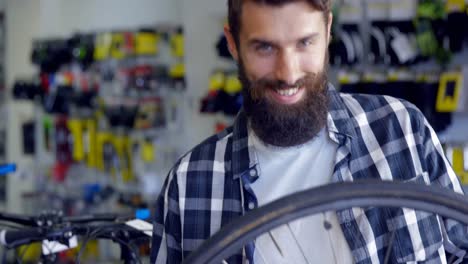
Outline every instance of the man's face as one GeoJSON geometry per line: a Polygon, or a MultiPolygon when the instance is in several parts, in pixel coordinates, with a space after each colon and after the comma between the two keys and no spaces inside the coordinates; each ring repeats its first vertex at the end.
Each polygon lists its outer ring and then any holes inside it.
{"type": "Polygon", "coordinates": [[[243,4],[239,42],[237,47],[227,27],[225,31],[232,55],[239,62],[239,76],[244,88],[244,108],[257,135],[266,143],[278,146],[292,146],[302,144],[314,137],[325,124],[328,105],[326,68],[328,64],[327,52],[331,20],[326,24],[322,13],[302,1],[285,4],[281,6],[274,6],[247,1],[243,4]]]}

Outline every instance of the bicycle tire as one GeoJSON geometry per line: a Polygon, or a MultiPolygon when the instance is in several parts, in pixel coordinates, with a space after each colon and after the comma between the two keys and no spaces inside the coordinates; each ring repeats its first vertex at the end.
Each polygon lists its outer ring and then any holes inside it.
{"type": "Polygon", "coordinates": [[[251,211],[229,223],[201,245],[197,250],[193,252],[182,263],[187,264],[210,263],[218,263],[232,255],[247,243],[253,240],[260,235],[279,226],[306,216],[328,211],[335,211],[355,207],[402,207],[434,213],[444,217],[452,219],[468,225],[468,200],[465,196],[449,191],[445,188],[424,185],[415,183],[362,181],[363,182],[334,183],[311,189],[287,196],[264,206],[251,211]]]}

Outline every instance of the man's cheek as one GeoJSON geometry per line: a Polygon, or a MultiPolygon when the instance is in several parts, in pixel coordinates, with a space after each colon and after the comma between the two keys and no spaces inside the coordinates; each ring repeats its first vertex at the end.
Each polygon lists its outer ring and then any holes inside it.
{"type": "Polygon", "coordinates": [[[311,73],[318,73],[323,71],[324,69],[326,57],[321,54],[314,54],[312,55],[303,57],[300,63],[304,72],[311,73]]]}
{"type": "Polygon", "coordinates": [[[263,60],[249,60],[251,61],[245,63],[246,65],[246,73],[250,80],[257,80],[270,77],[272,72],[271,68],[271,64],[266,61],[262,59],[263,60]]]}

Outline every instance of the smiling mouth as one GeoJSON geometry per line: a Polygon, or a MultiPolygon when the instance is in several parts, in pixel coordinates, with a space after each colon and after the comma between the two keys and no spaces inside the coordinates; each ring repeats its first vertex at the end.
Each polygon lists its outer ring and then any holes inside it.
{"type": "Polygon", "coordinates": [[[282,96],[288,96],[288,97],[296,95],[299,91],[299,88],[297,87],[293,88],[285,89],[277,89],[276,92],[282,96]]]}

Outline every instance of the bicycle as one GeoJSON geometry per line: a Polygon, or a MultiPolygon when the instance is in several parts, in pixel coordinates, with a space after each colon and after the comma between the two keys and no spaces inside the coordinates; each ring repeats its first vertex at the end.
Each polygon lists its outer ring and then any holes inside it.
{"type": "MultiPolygon", "coordinates": [[[[150,212],[147,210],[137,210],[135,214],[116,214],[112,213],[83,215],[79,216],[64,216],[63,211],[46,211],[36,216],[29,216],[17,214],[4,213],[0,213],[0,226],[8,226],[10,229],[0,229],[0,245],[3,245],[8,250],[17,248],[24,245],[29,245],[36,242],[42,242],[42,250],[39,263],[47,264],[59,262],[58,253],[72,248],[78,246],[78,237],[82,237],[82,245],[76,257],[76,263],[80,263],[81,257],[88,242],[95,239],[102,239],[111,240],[119,245],[121,250],[120,259],[126,264],[142,263],[137,250],[138,246],[145,244],[149,245],[152,229],[152,225],[142,220],[150,218],[150,212]]],[[[0,175],[10,173],[16,170],[16,164],[0,165],[0,175]]],[[[6,264],[8,251],[5,251],[1,262],[6,264]]],[[[21,263],[21,257],[17,257],[16,262],[21,263]]]]}
{"type": "MultiPolygon", "coordinates": [[[[0,214],[0,221],[16,223],[13,225],[9,225],[10,229],[0,229],[0,244],[4,246],[8,249],[13,249],[23,245],[28,245],[35,242],[42,242],[42,252],[39,262],[45,264],[58,262],[57,255],[60,252],[77,246],[78,236],[83,238],[81,247],[76,257],[76,263],[80,263],[80,260],[87,243],[91,240],[98,239],[104,239],[111,240],[119,245],[121,250],[121,260],[126,264],[141,263],[140,257],[138,253],[137,246],[144,244],[149,245],[150,236],[152,229],[151,224],[141,221],[128,219],[135,219],[134,216],[118,214],[98,214],[69,217],[63,216],[60,212],[55,211],[44,213],[38,216],[27,216],[11,214],[0,214]]],[[[16,258],[16,262],[21,263],[21,259],[16,258]]]]}
{"type": "MultiPolygon", "coordinates": [[[[444,217],[455,220],[468,225],[468,199],[460,194],[447,192],[447,189],[413,183],[363,181],[351,183],[338,183],[326,185],[290,195],[249,212],[243,216],[238,218],[221,229],[184,260],[183,264],[207,263],[205,264],[221,263],[249,242],[277,227],[306,216],[329,211],[335,211],[355,207],[401,207],[414,209],[437,214],[444,217]]],[[[386,263],[388,263],[390,252],[386,251],[386,263]]]]}

